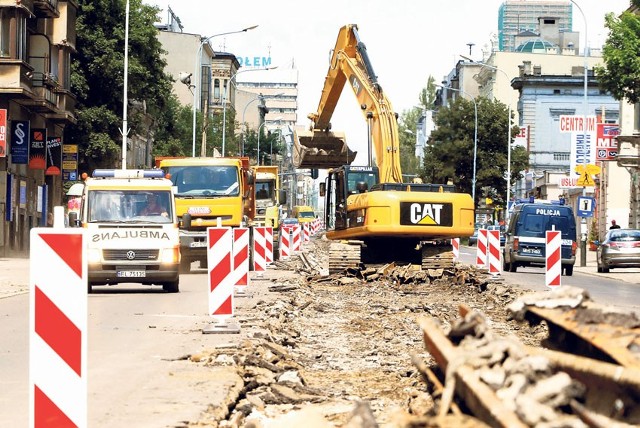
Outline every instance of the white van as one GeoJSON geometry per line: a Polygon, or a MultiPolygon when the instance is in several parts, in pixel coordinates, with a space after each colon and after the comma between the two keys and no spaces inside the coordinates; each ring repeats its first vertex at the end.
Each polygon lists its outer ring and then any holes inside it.
{"type": "Polygon", "coordinates": [[[179,270],[180,258],[178,224],[171,181],[165,178],[163,170],[96,170],[91,178],[85,179],[80,212],[69,212],[69,226],[74,227],[85,227],[88,232],[88,288],[90,293],[93,285],[112,285],[120,283],[160,284],[166,292],[179,292],[179,270]]]}

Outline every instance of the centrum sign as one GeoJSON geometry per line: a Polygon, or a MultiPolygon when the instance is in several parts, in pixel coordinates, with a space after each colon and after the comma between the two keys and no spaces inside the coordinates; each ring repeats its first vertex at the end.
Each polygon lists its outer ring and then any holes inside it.
{"type": "Polygon", "coordinates": [[[580,176],[576,171],[577,165],[584,165],[595,164],[596,159],[597,121],[597,116],[565,115],[561,115],[559,122],[561,133],[571,133],[571,144],[570,165],[571,177],[580,176]]]}
{"type": "MultiPolygon", "coordinates": [[[[560,133],[571,133],[582,132],[584,128],[585,117],[577,115],[560,115],[560,133]]],[[[586,116],[587,132],[595,132],[596,130],[597,119],[596,116],[586,116]]]]}

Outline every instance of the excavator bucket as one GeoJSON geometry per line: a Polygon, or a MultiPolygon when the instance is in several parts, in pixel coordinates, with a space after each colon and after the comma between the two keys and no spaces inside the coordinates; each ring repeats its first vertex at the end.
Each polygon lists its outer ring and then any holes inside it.
{"type": "Polygon", "coordinates": [[[335,168],[341,166],[350,164],[355,159],[357,152],[351,151],[346,144],[344,133],[317,131],[307,131],[303,129],[294,129],[294,163],[297,168],[305,168],[320,169],[335,168]]]}

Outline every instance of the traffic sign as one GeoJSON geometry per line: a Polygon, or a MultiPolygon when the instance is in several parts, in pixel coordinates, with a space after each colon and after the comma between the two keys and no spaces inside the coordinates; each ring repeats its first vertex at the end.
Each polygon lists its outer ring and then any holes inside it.
{"type": "Polygon", "coordinates": [[[577,202],[577,213],[579,217],[593,217],[595,209],[596,202],[594,197],[579,196],[577,202]]]}
{"type": "Polygon", "coordinates": [[[595,180],[594,182],[592,175],[586,172],[585,173],[581,173],[580,177],[578,178],[576,182],[577,186],[587,187],[588,186],[594,186],[595,184],[595,180]]]}
{"type": "Polygon", "coordinates": [[[575,171],[580,174],[587,173],[587,174],[596,175],[600,173],[602,169],[598,166],[593,164],[580,164],[575,167],[575,171]]]}

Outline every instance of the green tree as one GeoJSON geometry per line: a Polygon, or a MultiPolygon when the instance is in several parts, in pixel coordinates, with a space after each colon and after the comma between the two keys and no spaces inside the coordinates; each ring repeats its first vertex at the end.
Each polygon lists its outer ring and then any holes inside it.
{"type": "MultiPolygon", "coordinates": [[[[121,122],[123,107],[124,70],[125,0],[79,0],[76,28],[77,36],[77,53],[72,60],[71,89],[78,99],[76,109],[77,123],[67,128],[66,140],[79,145],[79,166],[81,171],[89,171],[98,167],[114,167],[120,163],[122,143],[121,122]]],[[[166,64],[162,57],[162,48],[157,38],[157,30],[153,24],[157,20],[158,8],[142,4],[141,0],[130,0],[128,71],[128,98],[130,103],[127,120],[130,134],[146,135],[145,125],[151,122],[157,146],[170,153],[184,153],[190,140],[183,141],[175,121],[179,113],[178,105],[172,99],[172,81],[164,71],[166,64]]]]}
{"type": "MultiPolygon", "coordinates": [[[[474,151],[475,114],[473,101],[459,97],[447,107],[439,108],[436,117],[436,128],[432,133],[425,154],[425,161],[422,175],[424,182],[441,183],[451,182],[461,191],[472,194],[474,151]]],[[[481,197],[490,197],[499,205],[505,205],[506,191],[507,155],[507,140],[505,132],[508,125],[507,115],[508,109],[506,105],[496,100],[491,101],[481,97],[476,99],[478,113],[476,167],[476,202],[481,197]]],[[[523,147],[518,146],[511,149],[511,175],[512,181],[522,178],[522,173],[528,166],[528,155],[523,147]]],[[[518,130],[515,126],[511,131],[511,137],[517,135],[518,130]]]]}
{"type": "MultiPolygon", "coordinates": [[[[620,100],[625,99],[631,103],[640,103],[640,17],[634,13],[624,12],[618,17],[611,13],[605,16],[605,25],[609,30],[609,34],[603,49],[604,66],[595,66],[594,68],[600,87],[612,94],[615,99],[620,100]]],[[[640,1],[633,1],[634,5],[640,6],[640,1]]]]}

